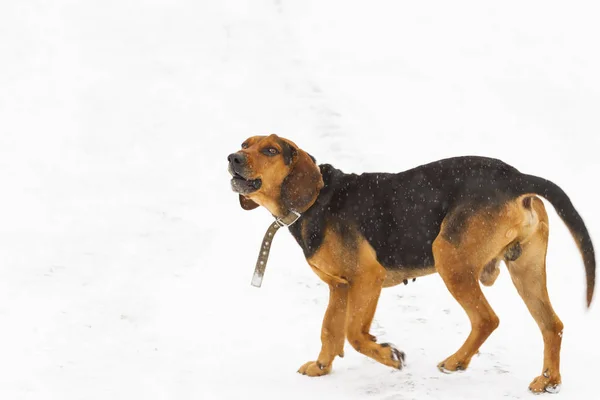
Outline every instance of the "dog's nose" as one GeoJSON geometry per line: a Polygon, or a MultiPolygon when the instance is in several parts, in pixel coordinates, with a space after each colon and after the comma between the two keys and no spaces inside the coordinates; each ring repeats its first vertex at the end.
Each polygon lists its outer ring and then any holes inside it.
{"type": "Polygon", "coordinates": [[[244,156],[242,154],[236,153],[232,153],[227,158],[230,164],[242,164],[244,160],[244,156]]]}

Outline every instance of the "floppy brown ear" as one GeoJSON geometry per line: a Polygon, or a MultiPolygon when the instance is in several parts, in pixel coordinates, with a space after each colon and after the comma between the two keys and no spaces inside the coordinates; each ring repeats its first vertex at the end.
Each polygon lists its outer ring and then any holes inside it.
{"type": "Polygon", "coordinates": [[[281,186],[281,202],[283,206],[289,210],[304,212],[316,198],[320,190],[324,185],[321,173],[319,167],[308,154],[302,150],[293,148],[292,151],[293,156],[291,170],[287,177],[284,180],[281,186]]]}
{"type": "Polygon", "coordinates": [[[241,207],[245,210],[252,210],[258,207],[259,207],[259,205],[253,201],[247,198],[240,194],[239,196],[239,200],[241,207]]]}

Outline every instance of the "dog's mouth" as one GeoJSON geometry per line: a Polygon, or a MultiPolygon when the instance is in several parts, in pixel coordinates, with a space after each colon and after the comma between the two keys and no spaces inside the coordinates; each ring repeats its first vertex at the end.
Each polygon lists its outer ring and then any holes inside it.
{"type": "Polygon", "coordinates": [[[230,169],[230,174],[232,175],[231,184],[232,190],[240,194],[247,194],[252,193],[258,190],[262,185],[262,180],[258,178],[259,179],[248,179],[243,176],[239,173],[230,169]]]}

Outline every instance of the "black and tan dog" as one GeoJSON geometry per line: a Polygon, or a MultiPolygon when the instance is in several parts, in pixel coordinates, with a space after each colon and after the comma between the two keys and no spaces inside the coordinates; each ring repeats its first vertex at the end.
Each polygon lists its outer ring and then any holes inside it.
{"type": "Polygon", "coordinates": [[[492,286],[499,273],[499,263],[505,261],[516,288],[542,332],[544,344],[543,372],[529,385],[532,392],[557,391],[561,382],[559,366],[563,325],[551,306],[547,291],[545,262],[549,230],[546,209],[537,194],[550,202],[569,229],[582,255],[587,279],[587,305],[591,303],[595,282],[595,259],[593,245],[584,223],[566,194],[556,185],[545,179],[525,174],[499,160],[480,157],[458,157],[438,161],[396,174],[380,173],[347,174],[327,164],[317,165],[313,157],[288,140],[272,135],[251,137],[242,144],[242,149],[228,157],[232,189],[239,194],[242,207],[247,210],[262,206],[276,217],[284,217],[292,211],[300,213],[302,217],[288,229],[301,247],[311,268],[330,287],[330,298],[321,331],[322,349],[316,360],[302,365],[298,372],[311,376],[320,376],[330,372],[334,358],[343,355],[345,339],[359,352],[389,367],[402,368],[405,354],[389,344],[379,344],[369,332],[381,290],[415,277],[439,273],[451,293],[468,314],[472,329],[464,344],[452,355],[437,366],[443,373],[466,369],[475,353],[499,324],[499,320],[484,296],[479,283],[492,286]]]}

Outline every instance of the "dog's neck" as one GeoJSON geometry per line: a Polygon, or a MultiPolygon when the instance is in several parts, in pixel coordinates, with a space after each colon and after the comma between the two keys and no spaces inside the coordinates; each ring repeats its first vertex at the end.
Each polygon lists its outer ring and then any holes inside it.
{"type": "Polygon", "coordinates": [[[289,208],[282,204],[281,200],[272,200],[272,196],[261,196],[253,197],[252,200],[268,210],[274,218],[279,219],[284,219],[290,215],[292,215],[295,213],[303,214],[311,208],[317,201],[323,188],[320,188],[316,195],[314,197],[308,204],[301,208],[289,208]]]}

